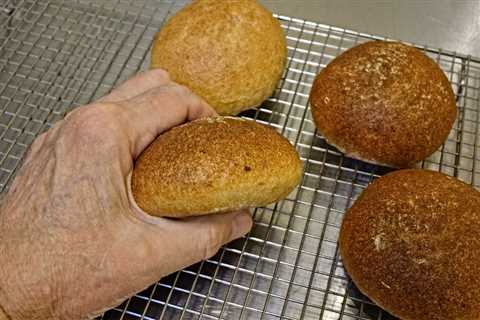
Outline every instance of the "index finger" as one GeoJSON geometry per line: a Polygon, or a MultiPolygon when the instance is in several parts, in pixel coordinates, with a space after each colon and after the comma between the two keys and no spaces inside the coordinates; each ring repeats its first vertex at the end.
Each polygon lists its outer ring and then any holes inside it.
{"type": "Polygon", "coordinates": [[[171,83],[150,90],[129,100],[118,102],[125,108],[127,125],[129,129],[129,138],[133,157],[135,158],[161,133],[177,125],[203,117],[213,116],[217,114],[208,104],[185,87],[171,83]]]}
{"type": "Polygon", "coordinates": [[[108,94],[97,101],[100,102],[116,102],[130,99],[141,94],[146,92],[154,88],[171,83],[170,75],[165,70],[161,69],[154,69],[144,72],[140,73],[127,80],[114,89],[108,94]]]}

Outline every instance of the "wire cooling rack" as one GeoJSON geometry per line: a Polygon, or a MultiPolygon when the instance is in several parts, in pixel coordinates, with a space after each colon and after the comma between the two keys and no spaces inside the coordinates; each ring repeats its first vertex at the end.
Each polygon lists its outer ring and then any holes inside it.
{"type": "MultiPolygon", "coordinates": [[[[278,15],[288,39],[289,59],[285,73],[274,95],[258,109],[245,112],[241,116],[274,126],[294,143],[304,163],[304,174],[300,186],[284,200],[274,205],[254,210],[254,229],[245,237],[227,245],[214,257],[169,276],[104,314],[101,319],[378,319],[393,318],[375,306],[354,287],[345,273],[337,250],[337,239],[343,214],[369,182],[376,177],[388,172],[388,168],[371,165],[345,157],[333,147],[329,146],[315,129],[308,106],[308,95],[315,75],[339,53],[359,43],[380,37],[278,15]]],[[[73,108],[98,98],[139,70],[147,68],[152,38],[166,18],[184,5],[185,1],[163,0],[145,0],[139,1],[113,0],[101,1],[6,0],[0,6],[0,191],[5,190],[27,148],[34,138],[73,108]]],[[[422,167],[443,172],[456,177],[476,187],[480,187],[479,107],[480,95],[480,59],[422,46],[425,51],[438,62],[449,78],[457,96],[458,118],[445,144],[433,155],[422,163],[422,167]]]]}

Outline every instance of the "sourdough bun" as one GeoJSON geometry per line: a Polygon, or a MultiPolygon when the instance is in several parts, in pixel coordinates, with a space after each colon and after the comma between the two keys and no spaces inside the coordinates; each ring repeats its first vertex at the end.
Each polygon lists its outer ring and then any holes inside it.
{"type": "Polygon", "coordinates": [[[328,142],[346,154],[364,161],[396,167],[408,167],[434,153],[447,138],[456,117],[456,102],[451,86],[445,75],[436,63],[419,50],[405,44],[382,41],[374,41],[362,44],[348,50],[336,58],[321,71],[316,78],[310,94],[310,104],[315,124],[328,142]]]}
{"type": "Polygon", "coordinates": [[[278,20],[273,17],[271,13],[254,0],[230,1],[206,0],[196,0],[181,10],[160,30],[154,41],[151,58],[151,68],[163,68],[169,72],[173,80],[188,87],[194,92],[206,100],[221,115],[235,115],[242,111],[259,105],[272,94],[283,72],[286,63],[287,51],[285,36],[278,20]]]}
{"type": "Polygon", "coordinates": [[[468,185],[444,174],[425,170],[410,170],[398,171],[385,175],[368,186],[344,217],[339,242],[343,264],[353,281],[362,292],[387,311],[404,320],[476,320],[480,318],[480,193],[468,185]]]}
{"type": "Polygon", "coordinates": [[[301,175],[301,162],[297,153],[288,140],[271,128],[254,122],[232,117],[218,117],[197,120],[175,128],[159,136],[137,159],[132,176],[132,193],[139,207],[148,213],[157,216],[180,217],[234,210],[242,208],[262,206],[278,201],[288,195],[299,182],[301,175]]]}

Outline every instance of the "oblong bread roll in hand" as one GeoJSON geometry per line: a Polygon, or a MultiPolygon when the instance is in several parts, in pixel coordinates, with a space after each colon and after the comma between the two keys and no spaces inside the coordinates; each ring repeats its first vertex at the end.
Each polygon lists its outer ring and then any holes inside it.
{"type": "Polygon", "coordinates": [[[133,196],[138,206],[146,212],[154,216],[180,217],[228,211],[242,208],[262,206],[278,201],[288,195],[300,181],[302,167],[298,154],[289,141],[272,128],[255,122],[233,117],[217,117],[200,119],[174,128],[158,137],[137,159],[133,171],[131,184],[133,196]]]}
{"type": "Polygon", "coordinates": [[[341,228],[339,244],[343,263],[352,280],[363,293],[391,314],[404,320],[480,320],[480,192],[468,185],[456,179],[437,172],[422,170],[400,170],[381,177],[367,187],[346,214],[341,228]]]}

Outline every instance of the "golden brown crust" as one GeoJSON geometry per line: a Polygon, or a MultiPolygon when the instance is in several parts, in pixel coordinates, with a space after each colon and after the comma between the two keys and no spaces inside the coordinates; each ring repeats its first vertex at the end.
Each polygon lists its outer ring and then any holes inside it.
{"type": "Polygon", "coordinates": [[[318,128],[328,142],[336,146],[347,154],[367,161],[385,164],[395,167],[409,167],[436,151],[447,138],[456,117],[456,109],[455,98],[449,82],[445,75],[435,62],[417,49],[400,43],[380,41],[373,41],[354,47],[340,55],[318,74],[311,91],[310,101],[313,117],[318,128]]]}
{"type": "Polygon", "coordinates": [[[188,87],[195,93],[203,98],[221,115],[233,115],[260,104],[272,94],[284,70],[287,54],[286,40],[280,24],[269,11],[253,0],[231,1],[205,0],[197,0],[184,8],[168,21],[155,38],[151,60],[151,68],[163,68],[169,72],[173,80],[188,87]]]}
{"type": "Polygon", "coordinates": [[[343,264],[354,282],[361,291],[389,312],[404,320],[428,319],[433,320],[480,320],[480,192],[458,180],[440,173],[424,170],[401,170],[383,176],[367,187],[347,213],[343,221],[339,243],[343,264]]]}
{"type": "Polygon", "coordinates": [[[152,215],[178,217],[226,211],[249,207],[263,206],[281,199],[288,195],[299,182],[301,175],[301,164],[298,154],[288,140],[271,128],[254,122],[232,117],[218,117],[197,120],[175,128],[161,135],[144,151],[136,162],[132,177],[132,193],[139,207],[152,215]]]}

